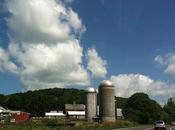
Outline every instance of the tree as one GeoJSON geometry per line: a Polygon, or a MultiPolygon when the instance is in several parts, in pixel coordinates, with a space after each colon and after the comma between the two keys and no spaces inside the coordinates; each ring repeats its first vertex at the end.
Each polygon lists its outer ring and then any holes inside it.
{"type": "Polygon", "coordinates": [[[114,105],[118,108],[122,108],[123,109],[126,103],[127,99],[128,98],[116,97],[115,98],[115,104],[117,105],[114,105]]]}
{"type": "Polygon", "coordinates": [[[0,94],[0,105],[4,106],[5,104],[6,97],[2,94],[0,94]]]}
{"type": "Polygon", "coordinates": [[[165,118],[161,116],[163,112],[163,114],[165,114],[163,110],[159,104],[153,100],[150,99],[147,94],[141,93],[137,93],[133,95],[132,95],[126,102],[125,106],[123,110],[123,113],[125,118],[130,120],[135,121],[142,124],[152,123],[154,121],[158,119],[162,119],[165,118]]]}
{"type": "Polygon", "coordinates": [[[28,112],[32,114],[32,116],[44,116],[45,112],[47,112],[53,110],[64,110],[64,107],[66,103],[73,103],[74,101],[77,103],[85,104],[86,93],[84,90],[72,89],[52,88],[54,89],[49,89],[33,91],[29,91],[24,93],[18,93],[5,96],[4,95],[0,95],[0,106],[13,110],[20,110],[28,112]]]}
{"type": "Polygon", "coordinates": [[[167,102],[167,104],[165,104],[164,108],[163,108],[165,112],[169,114],[171,116],[171,120],[175,120],[175,103],[171,97],[167,102]]]}

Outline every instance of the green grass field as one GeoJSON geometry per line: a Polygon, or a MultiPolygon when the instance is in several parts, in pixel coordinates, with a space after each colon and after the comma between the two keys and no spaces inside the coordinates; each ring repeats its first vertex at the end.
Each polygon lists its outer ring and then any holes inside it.
{"type": "Polygon", "coordinates": [[[52,124],[51,122],[45,123],[39,123],[39,124],[31,122],[26,124],[1,124],[0,126],[0,130],[110,130],[115,128],[119,128],[135,126],[137,124],[135,124],[131,122],[122,120],[119,120],[114,123],[110,123],[96,124],[89,124],[85,122],[80,122],[78,126],[69,126],[65,125],[64,127],[64,125],[60,126],[60,124],[56,124],[54,123],[52,124]]]}

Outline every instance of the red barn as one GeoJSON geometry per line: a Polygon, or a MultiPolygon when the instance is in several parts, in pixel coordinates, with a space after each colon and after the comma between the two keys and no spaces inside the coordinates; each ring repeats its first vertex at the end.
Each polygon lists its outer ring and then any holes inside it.
{"type": "Polygon", "coordinates": [[[11,111],[11,122],[20,123],[24,123],[29,121],[30,119],[30,114],[26,112],[18,111],[11,111]]]}

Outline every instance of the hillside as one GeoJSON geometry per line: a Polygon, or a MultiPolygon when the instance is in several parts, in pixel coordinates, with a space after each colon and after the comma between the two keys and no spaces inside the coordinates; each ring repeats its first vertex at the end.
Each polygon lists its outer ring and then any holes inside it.
{"type": "MultiPolygon", "coordinates": [[[[86,100],[86,91],[84,90],[74,89],[52,88],[54,89],[49,89],[33,91],[29,91],[24,93],[19,93],[8,95],[0,95],[0,106],[13,110],[20,110],[31,113],[32,116],[44,116],[45,112],[47,112],[53,110],[64,110],[64,108],[65,104],[70,103],[76,102],[77,103],[85,104],[86,100]]],[[[130,96],[132,97],[127,98],[115,97],[116,102],[116,106],[123,109],[123,113],[126,119],[134,121],[145,124],[150,123],[157,119],[162,119],[166,122],[169,122],[175,119],[174,113],[175,103],[171,101],[168,102],[163,108],[155,101],[151,99],[150,99],[148,95],[143,93],[137,93],[130,96]],[[142,118],[145,117],[145,119],[142,118]]]]}
{"type": "Polygon", "coordinates": [[[63,110],[64,108],[64,104],[67,103],[73,103],[74,100],[77,103],[85,103],[86,94],[84,90],[72,89],[65,89],[59,88],[55,88],[53,89],[49,89],[33,91],[29,91],[24,93],[18,93],[5,96],[4,95],[0,95],[0,105],[6,108],[13,110],[20,110],[25,111],[30,113],[34,116],[43,116],[45,112],[52,110],[63,110]]]}
{"type": "MultiPolygon", "coordinates": [[[[5,96],[6,95],[0,95],[0,106],[13,110],[20,110],[28,112],[32,114],[32,116],[44,116],[44,113],[51,110],[64,110],[64,105],[67,103],[73,103],[73,102],[85,104],[86,97],[86,93],[84,90],[74,89],[66,89],[58,88],[55,88],[51,89],[47,89],[34,91],[30,91],[23,93],[18,93],[5,96]]],[[[126,100],[127,99],[123,98],[116,97],[117,105],[117,107],[123,107],[126,100]]]]}

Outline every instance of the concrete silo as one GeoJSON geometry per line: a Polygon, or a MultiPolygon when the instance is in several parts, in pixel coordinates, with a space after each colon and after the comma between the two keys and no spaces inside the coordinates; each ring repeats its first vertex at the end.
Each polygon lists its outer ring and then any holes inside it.
{"type": "Polygon", "coordinates": [[[99,87],[99,115],[102,122],[111,122],[115,121],[115,92],[113,84],[112,85],[111,81],[107,80],[103,80],[105,81],[102,81],[99,87]]]}
{"type": "Polygon", "coordinates": [[[88,88],[87,92],[86,101],[86,117],[89,122],[93,122],[93,118],[96,117],[97,111],[97,93],[94,88],[88,88]]]}

